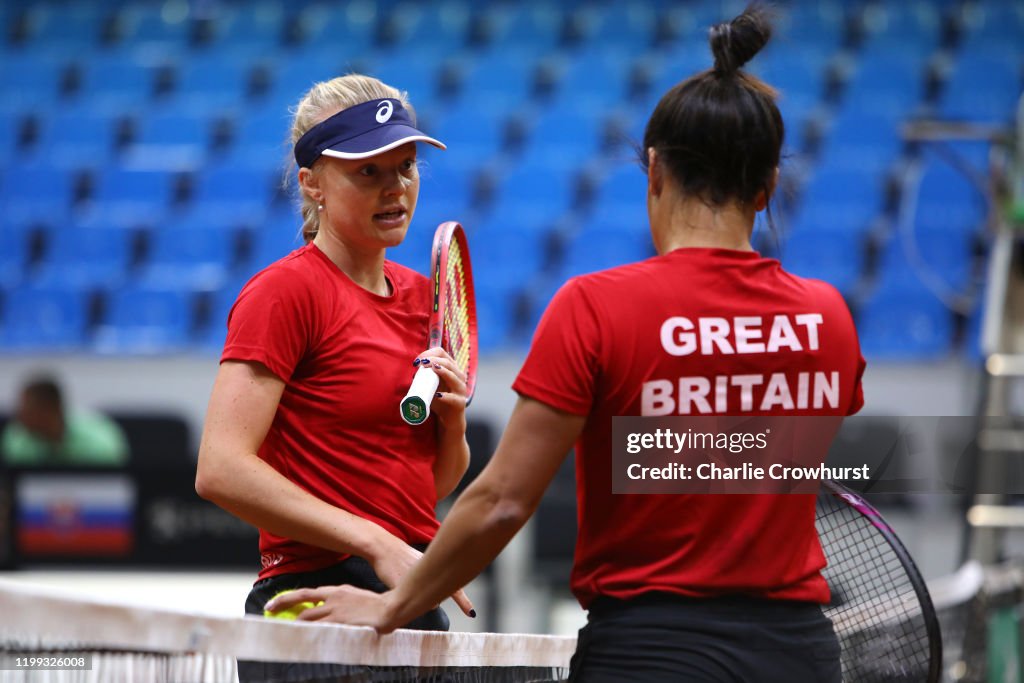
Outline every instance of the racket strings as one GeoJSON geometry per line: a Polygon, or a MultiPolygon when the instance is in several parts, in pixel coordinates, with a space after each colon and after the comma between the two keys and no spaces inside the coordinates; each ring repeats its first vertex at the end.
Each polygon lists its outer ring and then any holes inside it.
{"type": "Polygon", "coordinates": [[[462,253],[458,240],[453,240],[450,246],[445,270],[446,296],[444,311],[444,327],[447,340],[446,349],[463,372],[468,372],[473,349],[471,348],[472,338],[470,333],[469,298],[462,253]]]}
{"type": "Polygon", "coordinates": [[[822,545],[827,551],[828,564],[823,573],[832,591],[832,602],[826,610],[843,645],[842,663],[845,681],[869,681],[924,680],[930,661],[929,640],[925,626],[924,610],[902,560],[881,531],[857,511],[827,495],[819,496],[817,523],[822,545]]]}

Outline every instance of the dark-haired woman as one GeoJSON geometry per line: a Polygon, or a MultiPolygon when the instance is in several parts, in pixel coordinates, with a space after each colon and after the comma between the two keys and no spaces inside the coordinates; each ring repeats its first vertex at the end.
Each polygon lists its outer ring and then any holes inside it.
{"type": "Polygon", "coordinates": [[[379,596],[344,587],[310,588],[278,603],[325,599],[303,617],[369,625],[387,633],[474,578],[528,519],[567,452],[575,445],[580,528],[571,580],[574,593],[589,614],[572,663],[572,681],[642,681],[840,682],[839,645],[819,606],[830,597],[820,571],[825,563],[814,527],[813,495],[612,495],[612,417],[626,415],[844,415],[860,409],[863,363],[851,317],[839,293],[827,284],[790,275],[752,250],[750,239],[756,214],[766,208],[776,182],[784,131],[773,89],[739,69],[766,44],[772,27],[756,5],[710,33],[716,66],[673,87],[664,95],[648,122],[643,143],[650,227],[658,257],[570,280],[557,294],[539,325],[528,357],[513,387],[521,395],[497,451],[486,469],[457,502],[425,556],[395,590],[379,596]]]}

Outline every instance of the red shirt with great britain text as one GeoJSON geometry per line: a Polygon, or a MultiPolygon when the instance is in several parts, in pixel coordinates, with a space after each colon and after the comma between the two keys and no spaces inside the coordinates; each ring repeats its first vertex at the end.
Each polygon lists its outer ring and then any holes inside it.
{"type": "Polygon", "coordinates": [[[840,294],[830,284],[790,275],[776,261],[748,251],[685,247],[638,263],[573,278],[556,294],[540,322],[529,354],[513,387],[519,394],[588,419],[576,445],[577,491],[580,524],[571,581],[573,591],[585,609],[599,595],[627,599],[652,590],[699,597],[741,594],[764,598],[828,602],[829,590],[819,571],[826,565],[814,526],[814,495],[612,495],[612,420],[613,416],[722,415],[848,415],[862,407],[861,376],[865,368],[851,316],[840,294]]]}

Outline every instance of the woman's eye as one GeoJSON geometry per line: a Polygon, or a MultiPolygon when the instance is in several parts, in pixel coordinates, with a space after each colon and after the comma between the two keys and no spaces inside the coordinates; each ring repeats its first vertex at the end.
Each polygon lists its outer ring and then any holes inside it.
{"type": "Polygon", "coordinates": [[[359,173],[364,176],[372,176],[376,175],[377,171],[377,167],[373,165],[369,165],[360,168],[359,173]]]}

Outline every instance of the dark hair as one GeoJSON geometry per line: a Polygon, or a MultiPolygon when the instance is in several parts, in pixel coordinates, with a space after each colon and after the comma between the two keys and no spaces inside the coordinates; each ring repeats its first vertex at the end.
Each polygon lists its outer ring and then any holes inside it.
{"type": "Polygon", "coordinates": [[[709,41],[715,61],[713,67],[675,85],[659,101],[646,126],[640,163],[647,170],[647,150],[652,147],[685,194],[699,197],[712,205],[719,206],[732,199],[749,204],[761,190],[769,193],[779,161],[785,126],[776,103],[777,92],[761,80],[740,70],[770,39],[772,31],[770,15],[763,5],[753,3],[731,21],[710,28],[709,41]]]}
{"type": "Polygon", "coordinates": [[[48,406],[53,409],[59,410],[63,410],[63,399],[61,390],[57,382],[53,377],[46,375],[38,375],[27,380],[23,387],[23,392],[34,400],[48,406]]]}

